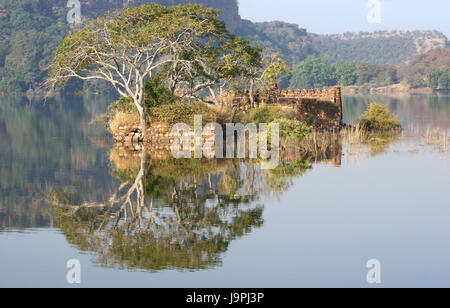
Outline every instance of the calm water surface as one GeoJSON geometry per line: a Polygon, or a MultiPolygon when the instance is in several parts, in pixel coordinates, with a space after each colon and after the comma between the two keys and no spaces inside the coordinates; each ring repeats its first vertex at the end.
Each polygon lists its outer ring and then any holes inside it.
{"type": "Polygon", "coordinates": [[[187,161],[159,160],[132,154],[114,148],[102,122],[95,119],[105,110],[108,100],[88,97],[29,106],[6,101],[0,103],[0,287],[71,287],[66,281],[68,259],[78,259],[82,263],[82,287],[370,287],[366,281],[367,261],[374,258],[382,263],[382,287],[450,287],[450,154],[450,98],[446,96],[415,96],[406,98],[368,97],[346,98],[344,106],[345,122],[352,123],[364,111],[368,102],[375,101],[387,104],[399,117],[407,131],[400,136],[362,144],[346,137],[333,137],[322,152],[286,154],[280,167],[271,171],[262,171],[256,163],[233,160],[207,161],[187,161]]]}

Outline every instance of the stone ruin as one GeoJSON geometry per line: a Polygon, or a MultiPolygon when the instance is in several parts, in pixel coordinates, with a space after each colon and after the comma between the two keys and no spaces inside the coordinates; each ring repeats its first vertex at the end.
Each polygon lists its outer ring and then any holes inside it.
{"type": "MultiPolygon", "coordinates": [[[[278,106],[284,109],[292,110],[296,112],[298,120],[309,123],[313,128],[321,130],[340,130],[343,126],[343,120],[341,90],[340,86],[329,89],[295,90],[280,90],[276,84],[270,86],[269,90],[264,93],[257,91],[254,97],[256,108],[264,106],[278,106]]],[[[252,108],[247,90],[243,95],[237,96],[230,92],[224,93],[224,100],[225,104],[232,105],[232,108],[237,108],[242,111],[247,111],[252,108]]]]}
{"type": "MultiPolygon", "coordinates": [[[[133,125],[124,125],[119,127],[118,131],[113,135],[117,148],[122,151],[126,149],[129,150],[140,151],[143,144],[150,157],[163,159],[167,157],[167,152],[171,150],[172,144],[182,136],[182,133],[175,135],[171,132],[172,127],[166,123],[155,122],[150,124],[147,130],[145,140],[142,135],[142,127],[137,123],[133,125]]],[[[211,130],[208,134],[202,134],[202,144],[211,144],[210,148],[214,151],[215,137],[216,139],[215,131],[211,130]]],[[[191,147],[194,148],[194,131],[190,131],[190,135],[192,140],[191,147]]]]}
{"type": "MultiPolygon", "coordinates": [[[[263,93],[256,91],[254,108],[259,108],[265,106],[278,106],[285,110],[291,110],[295,112],[298,120],[310,124],[315,130],[338,131],[343,127],[343,118],[342,109],[341,88],[337,87],[321,90],[317,89],[313,90],[280,90],[277,85],[272,85],[268,90],[263,93]]],[[[168,151],[173,142],[180,137],[171,134],[171,128],[168,124],[162,123],[152,123],[147,131],[146,140],[142,139],[142,130],[139,123],[130,126],[126,125],[119,127],[119,131],[114,134],[115,144],[136,147],[136,150],[140,148],[140,144],[143,143],[151,150],[152,154],[159,154],[160,151],[168,151]]],[[[252,108],[247,90],[244,95],[239,96],[235,95],[231,92],[225,92],[223,95],[224,104],[232,108],[246,112],[252,108]]],[[[208,136],[202,136],[205,142],[214,139],[214,131],[208,136]]]]}

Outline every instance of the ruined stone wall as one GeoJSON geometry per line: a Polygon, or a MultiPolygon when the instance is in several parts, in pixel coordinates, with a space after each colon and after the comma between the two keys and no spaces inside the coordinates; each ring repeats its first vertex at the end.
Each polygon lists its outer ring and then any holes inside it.
{"type": "MultiPolygon", "coordinates": [[[[171,151],[172,144],[182,136],[182,133],[175,135],[171,132],[172,127],[165,123],[152,123],[148,129],[144,139],[141,127],[139,123],[136,123],[132,125],[124,125],[119,127],[118,131],[113,136],[116,143],[130,150],[140,150],[142,145],[144,145],[148,152],[157,157],[162,153],[169,151],[171,151]]],[[[212,130],[208,135],[202,134],[202,144],[208,143],[212,145],[209,149],[214,150],[215,132],[216,131],[212,130]]],[[[191,146],[194,147],[194,131],[191,127],[191,146]]]]}
{"type": "MultiPolygon", "coordinates": [[[[291,90],[280,90],[276,85],[272,85],[267,93],[260,93],[257,91],[255,97],[255,104],[260,107],[263,106],[278,106],[284,109],[291,109],[296,111],[298,120],[306,122],[316,129],[325,129],[330,130],[342,128],[343,124],[341,89],[340,87],[335,87],[331,89],[291,90]]],[[[245,95],[239,96],[234,96],[230,93],[225,93],[226,101],[232,104],[233,108],[237,108],[243,111],[247,111],[251,108],[250,103],[250,98],[247,91],[245,95]]]]}
{"type": "MultiPolygon", "coordinates": [[[[295,111],[298,120],[309,124],[314,128],[318,130],[340,130],[343,126],[341,88],[337,87],[327,90],[281,90],[275,85],[270,88],[268,93],[263,96],[257,93],[255,97],[255,102],[257,106],[278,106],[284,109],[291,109],[295,111]]],[[[121,126],[114,136],[115,143],[125,144],[129,147],[134,147],[139,148],[142,143],[147,144],[156,151],[161,150],[170,150],[171,145],[180,137],[172,134],[170,125],[163,123],[152,123],[148,129],[144,139],[139,123],[121,126]]],[[[234,96],[229,93],[223,94],[231,105],[233,103],[233,108],[237,108],[245,112],[251,108],[248,94],[241,96],[234,96]]],[[[213,131],[209,136],[202,136],[204,142],[213,142],[215,135],[213,131]]]]}

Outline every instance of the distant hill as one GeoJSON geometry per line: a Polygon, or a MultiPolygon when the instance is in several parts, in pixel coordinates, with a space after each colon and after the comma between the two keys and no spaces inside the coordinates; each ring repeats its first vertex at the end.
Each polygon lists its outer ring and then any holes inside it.
{"type": "Polygon", "coordinates": [[[418,54],[422,54],[434,49],[445,48],[449,45],[449,41],[443,33],[435,31],[415,31],[411,32],[395,31],[380,31],[372,33],[348,33],[340,35],[320,35],[310,34],[313,49],[320,55],[328,55],[331,61],[343,63],[359,61],[375,64],[400,64],[408,61],[418,54]]]}
{"type": "Polygon", "coordinates": [[[234,30],[234,33],[246,38],[264,48],[268,52],[278,52],[284,60],[289,63],[294,64],[304,60],[309,55],[317,53],[313,50],[311,39],[306,30],[301,28],[297,25],[283,22],[272,22],[256,23],[246,20],[241,20],[239,27],[234,30]]]}
{"type": "Polygon", "coordinates": [[[411,61],[405,65],[400,68],[399,74],[402,80],[403,80],[413,88],[424,87],[427,85],[427,78],[428,74],[433,72],[446,70],[450,68],[450,47],[445,49],[436,49],[428,51],[424,54],[418,55],[411,61]]]}
{"type": "MultiPolygon", "coordinates": [[[[140,5],[149,2],[154,2],[164,5],[195,3],[221,10],[221,16],[232,33],[242,36],[264,47],[269,52],[279,52],[286,61],[293,65],[303,60],[309,55],[322,56],[327,54],[332,62],[351,62],[360,61],[369,63],[396,64],[411,60],[414,56],[436,48],[443,48],[449,45],[447,38],[441,33],[435,31],[397,32],[383,32],[335,35],[318,35],[310,33],[296,25],[282,22],[255,23],[240,18],[237,0],[97,0],[80,0],[83,19],[84,21],[102,15],[108,10],[140,5]]],[[[66,20],[68,0],[0,0],[0,94],[15,92],[19,94],[32,89],[46,76],[46,69],[52,57],[52,52],[70,30],[66,20]]]]}

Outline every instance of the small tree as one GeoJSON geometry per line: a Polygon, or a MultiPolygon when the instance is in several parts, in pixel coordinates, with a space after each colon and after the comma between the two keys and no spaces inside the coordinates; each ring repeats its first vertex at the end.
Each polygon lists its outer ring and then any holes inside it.
{"type": "Polygon", "coordinates": [[[276,83],[279,78],[285,73],[289,71],[289,67],[283,59],[276,53],[269,56],[265,56],[262,60],[259,65],[252,65],[250,68],[250,73],[248,74],[249,88],[249,95],[251,106],[254,107],[255,100],[254,96],[255,90],[254,92],[255,87],[265,86],[276,83]]]}
{"type": "Polygon", "coordinates": [[[250,42],[239,37],[237,37],[228,43],[228,48],[230,51],[222,60],[220,67],[220,77],[223,82],[222,87],[228,84],[233,80],[237,82],[241,77],[245,82],[250,84],[249,91],[250,100],[253,108],[254,98],[254,89],[255,79],[259,78],[258,73],[263,68],[262,49],[258,46],[252,46],[250,42]]]}
{"type": "Polygon", "coordinates": [[[122,97],[132,98],[140,116],[140,120],[144,133],[146,129],[146,112],[143,104],[144,84],[156,73],[169,65],[177,70],[182,65],[184,78],[190,74],[195,79],[200,67],[205,71],[213,56],[217,54],[217,47],[228,34],[224,23],[218,20],[219,11],[196,5],[166,7],[155,4],[148,4],[138,7],[131,7],[121,11],[108,12],[104,17],[100,17],[89,22],[84,29],[68,35],[54,53],[54,60],[49,73],[48,84],[52,86],[63,84],[71,78],[86,80],[100,79],[109,82],[122,97]],[[207,63],[203,59],[210,59],[207,63]]]}

